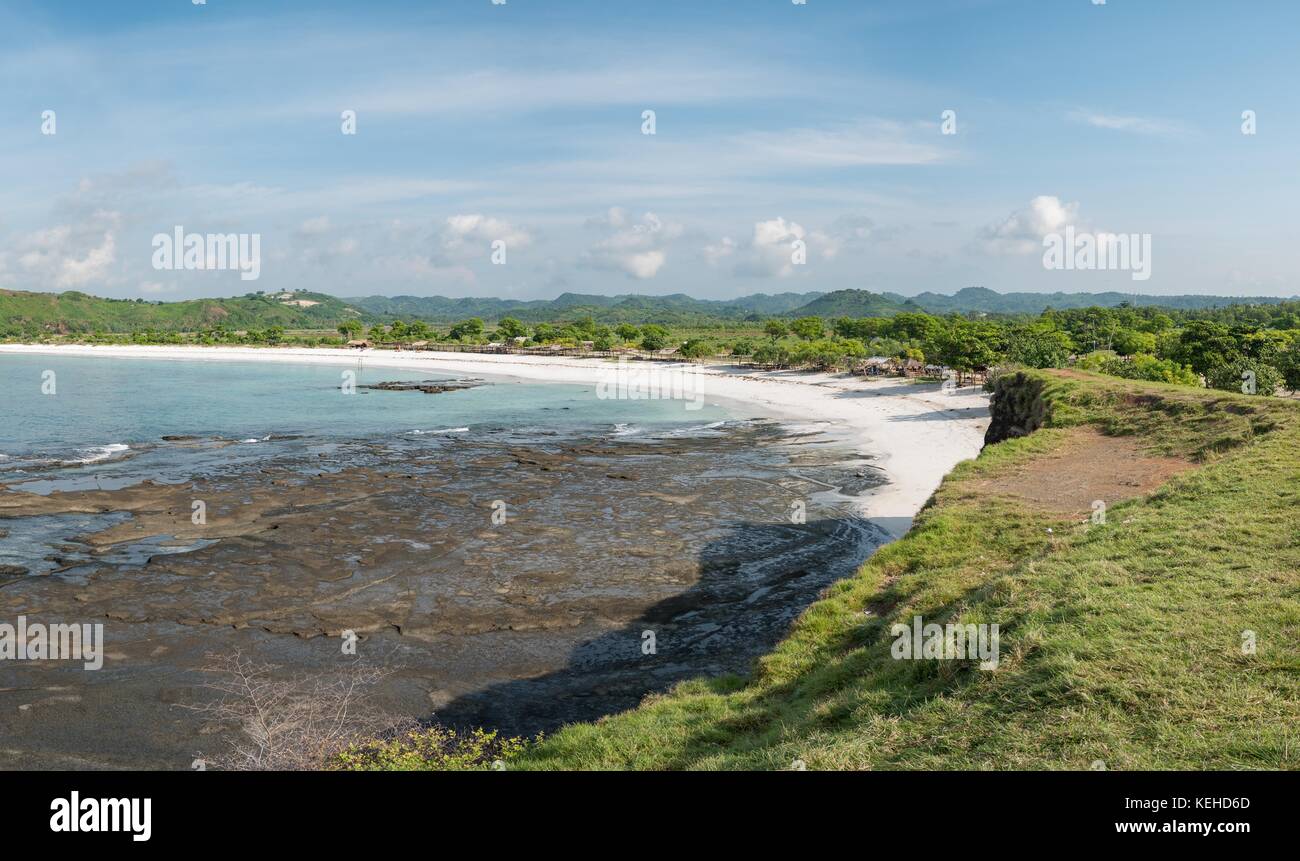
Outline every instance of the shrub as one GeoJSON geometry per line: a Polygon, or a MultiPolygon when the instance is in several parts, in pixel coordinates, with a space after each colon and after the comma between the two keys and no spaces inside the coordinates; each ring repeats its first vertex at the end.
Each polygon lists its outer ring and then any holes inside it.
{"type": "Polygon", "coordinates": [[[529,742],[519,737],[502,737],[497,732],[478,729],[465,733],[439,726],[405,731],[390,739],[378,739],[352,746],[338,755],[336,763],[342,770],[420,771],[458,771],[500,767],[525,749],[529,742]]]}
{"type": "Polygon", "coordinates": [[[1206,375],[1207,386],[1216,389],[1269,396],[1273,395],[1283,382],[1282,374],[1272,366],[1253,359],[1240,359],[1233,362],[1215,365],[1210,368],[1206,375]],[[1249,391],[1246,385],[1248,375],[1253,375],[1254,392],[1249,391]]]}
{"type": "Polygon", "coordinates": [[[717,354],[717,348],[711,341],[696,338],[687,340],[679,350],[679,355],[685,358],[693,359],[710,357],[717,354]]]}

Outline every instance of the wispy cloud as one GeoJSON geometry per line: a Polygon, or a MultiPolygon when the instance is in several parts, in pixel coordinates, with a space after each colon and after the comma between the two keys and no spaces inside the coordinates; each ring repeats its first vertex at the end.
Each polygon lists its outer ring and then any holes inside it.
{"type": "Polygon", "coordinates": [[[936,126],[919,123],[905,123],[868,118],[852,124],[815,128],[798,128],[773,132],[757,131],[736,136],[733,140],[735,148],[727,155],[740,158],[749,164],[765,163],[777,169],[793,166],[818,167],[853,167],[879,165],[920,165],[936,163],[950,158],[953,150],[938,145],[939,134],[936,126]]]}
{"type": "Polygon", "coordinates": [[[1125,132],[1142,135],[1166,137],[1174,137],[1189,134],[1189,129],[1184,125],[1176,121],[1152,117],[1109,114],[1081,109],[1076,109],[1067,113],[1067,120],[1101,129],[1125,132]]]}

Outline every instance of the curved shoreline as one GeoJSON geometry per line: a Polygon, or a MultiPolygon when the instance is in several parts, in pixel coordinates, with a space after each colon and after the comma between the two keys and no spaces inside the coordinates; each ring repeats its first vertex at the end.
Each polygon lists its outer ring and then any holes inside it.
{"type": "MultiPolygon", "coordinates": [[[[731,366],[682,363],[630,364],[625,372],[670,374],[694,396],[737,402],[790,421],[828,421],[880,467],[890,482],[866,496],[860,513],[895,538],[900,537],[945,476],[958,462],[978,455],[989,419],[987,395],[973,388],[946,395],[935,385],[893,378],[877,381],[842,374],[742,371],[731,366]]],[[[0,345],[0,354],[81,356],[85,357],[277,362],[346,366],[364,362],[367,366],[486,375],[536,382],[555,382],[588,385],[617,385],[620,371],[616,363],[590,359],[525,355],[387,351],[320,348],[276,348],[61,345],[0,345]]]]}

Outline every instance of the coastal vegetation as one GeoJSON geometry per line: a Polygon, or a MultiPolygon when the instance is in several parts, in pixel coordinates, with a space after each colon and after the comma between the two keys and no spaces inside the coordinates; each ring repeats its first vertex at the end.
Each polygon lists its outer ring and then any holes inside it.
{"type": "MultiPolygon", "coordinates": [[[[1300,390],[1300,302],[1271,301],[1182,310],[1154,305],[1047,309],[1036,315],[975,312],[938,314],[895,308],[876,316],[824,316],[802,313],[812,307],[833,312],[858,305],[880,308],[879,295],[845,296],[866,291],[838,291],[781,314],[738,322],[720,317],[688,326],[625,319],[607,323],[589,312],[530,323],[516,316],[465,318],[446,324],[424,319],[384,319],[336,298],[308,293],[252,294],[238,299],[161,303],[98,299],[81,294],[0,294],[0,337],[13,340],[122,344],[151,344],[340,346],[362,339],[376,347],[435,349],[438,345],[575,351],[601,355],[629,352],[700,361],[730,360],[771,368],[862,369],[872,357],[927,370],[929,377],[950,369],[960,375],[997,369],[1074,367],[1123,378],[1199,386],[1264,395],[1300,390]],[[42,312],[60,315],[42,323],[42,312]]],[[[679,299],[640,297],[639,308],[671,309],[679,299]]],[[[992,291],[976,291],[975,300],[992,291]]]]}

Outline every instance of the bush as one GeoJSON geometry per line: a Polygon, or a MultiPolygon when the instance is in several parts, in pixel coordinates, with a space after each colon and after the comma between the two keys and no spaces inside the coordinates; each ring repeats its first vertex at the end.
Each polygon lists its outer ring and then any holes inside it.
{"type": "Polygon", "coordinates": [[[528,742],[520,737],[502,737],[497,732],[478,729],[463,734],[440,726],[405,731],[390,739],[379,739],[351,746],[337,756],[337,766],[343,770],[418,771],[453,771],[476,770],[491,767],[499,768],[524,750],[528,742]]]}
{"type": "Polygon", "coordinates": [[[1109,351],[1097,351],[1081,357],[1076,363],[1076,367],[1122,378],[1200,387],[1200,377],[1190,368],[1167,359],[1160,359],[1149,354],[1139,353],[1126,360],[1109,351]]]}
{"type": "Polygon", "coordinates": [[[461,341],[470,341],[478,339],[483,335],[485,325],[481,318],[471,318],[455,325],[450,329],[448,337],[452,340],[461,341]]]}
{"type": "Polygon", "coordinates": [[[691,359],[704,358],[716,355],[718,351],[716,345],[710,341],[703,339],[689,339],[679,348],[679,353],[682,357],[691,359]]]}
{"type": "Polygon", "coordinates": [[[769,343],[757,347],[752,354],[752,358],[755,363],[780,367],[785,367],[790,364],[791,358],[789,351],[783,346],[778,343],[769,343]]]}
{"type": "Polygon", "coordinates": [[[741,338],[731,344],[730,349],[733,356],[748,356],[753,354],[757,346],[752,339],[745,338],[741,338]]]}
{"type": "Polygon", "coordinates": [[[1251,359],[1240,359],[1234,362],[1215,365],[1210,368],[1206,375],[1207,386],[1216,389],[1268,396],[1273,395],[1283,382],[1282,374],[1273,366],[1251,359]],[[1253,376],[1254,392],[1250,391],[1247,386],[1248,376],[1253,376]]]}

